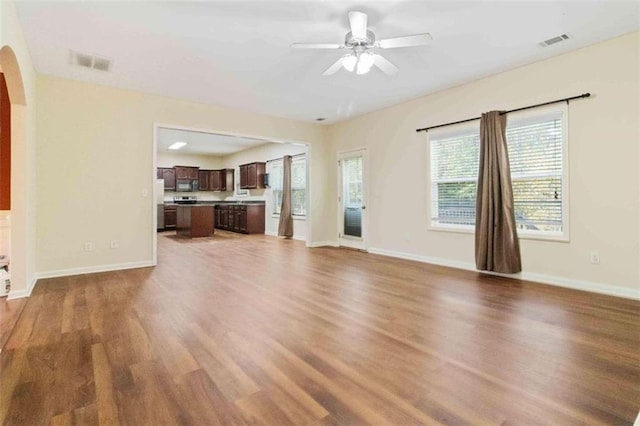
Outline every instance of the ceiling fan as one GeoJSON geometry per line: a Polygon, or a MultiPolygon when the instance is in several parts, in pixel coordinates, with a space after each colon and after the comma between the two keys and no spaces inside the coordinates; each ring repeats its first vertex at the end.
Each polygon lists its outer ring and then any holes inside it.
{"type": "Polygon", "coordinates": [[[341,57],[322,74],[326,76],[335,74],[341,68],[360,75],[368,73],[374,64],[389,76],[398,73],[398,68],[380,54],[375,53],[374,49],[384,49],[427,45],[432,39],[430,34],[426,33],[390,38],[376,41],[374,33],[367,29],[367,14],[359,11],[350,11],[348,15],[350,26],[350,31],[346,33],[344,44],[321,43],[293,43],[290,47],[300,49],[346,49],[350,51],[341,57]]]}

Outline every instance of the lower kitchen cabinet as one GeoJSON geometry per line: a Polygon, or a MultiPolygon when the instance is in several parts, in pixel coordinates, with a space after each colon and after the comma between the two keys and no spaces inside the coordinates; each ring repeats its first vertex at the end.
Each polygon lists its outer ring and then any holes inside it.
{"type": "Polygon", "coordinates": [[[214,222],[216,228],[236,232],[248,234],[264,234],[265,230],[265,208],[264,204],[225,204],[216,206],[214,222]]]}
{"type": "Polygon", "coordinates": [[[176,228],[177,222],[177,205],[164,206],[164,225],[165,229],[171,229],[176,228]]]}

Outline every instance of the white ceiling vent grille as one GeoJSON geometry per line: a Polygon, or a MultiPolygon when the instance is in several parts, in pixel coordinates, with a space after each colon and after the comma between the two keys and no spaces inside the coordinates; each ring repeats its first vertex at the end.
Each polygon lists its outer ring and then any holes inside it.
{"type": "Polygon", "coordinates": [[[542,47],[547,47],[549,46],[557,43],[562,42],[571,38],[567,33],[554,37],[541,42],[538,44],[542,47]]]}
{"type": "Polygon", "coordinates": [[[112,60],[93,55],[71,51],[70,58],[70,64],[90,69],[108,72],[110,71],[112,64],[112,60]]]}

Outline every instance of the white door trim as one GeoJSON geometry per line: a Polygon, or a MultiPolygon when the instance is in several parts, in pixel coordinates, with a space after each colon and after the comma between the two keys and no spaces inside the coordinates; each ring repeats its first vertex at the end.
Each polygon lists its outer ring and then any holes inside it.
{"type": "Polygon", "coordinates": [[[337,237],[338,245],[353,248],[364,250],[366,251],[368,246],[367,238],[368,196],[368,151],[366,147],[361,147],[353,149],[338,151],[336,163],[338,165],[337,170],[337,188],[338,192],[337,197],[337,237]],[[342,200],[343,196],[342,169],[341,160],[347,158],[358,156],[358,154],[362,154],[363,168],[363,207],[361,223],[362,227],[362,237],[352,237],[343,235],[344,225],[344,212],[342,200]]]}

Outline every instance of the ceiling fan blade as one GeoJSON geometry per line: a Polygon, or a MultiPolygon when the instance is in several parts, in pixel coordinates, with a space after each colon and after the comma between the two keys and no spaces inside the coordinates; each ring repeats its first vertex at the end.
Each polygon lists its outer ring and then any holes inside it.
{"type": "Polygon", "coordinates": [[[395,65],[382,56],[378,54],[373,54],[374,58],[374,65],[381,69],[385,74],[390,75],[395,75],[399,70],[395,65]]]}
{"type": "Polygon", "coordinates": [[[334,74],[342,67],[343,57],[341,57],[332,65],[325,71],[324,71],[322,75],[325,76],[333,75],[334,74]]]}
{"type": "Polygon", "coordinates": [[[348,15],[352,36],[357,39],[366,39],[367,33],[367,16],[365,13],[357,11],[350,11],[348,15]]]}
{"type": "Polygon", "coordinates": [[[381,48],[390,48],[409,47],[427,45],[432,41],[432,36],[428,33],[424,33],[422,34],[418,34],[385,39],[377,41],[376,45],[381,48]]]}
{"type": "Polygon", "coordinates": [[[290,48],[301,49],[340,49],[345,47],[344,45],[328,43],[293,43],[290,48]]]}

